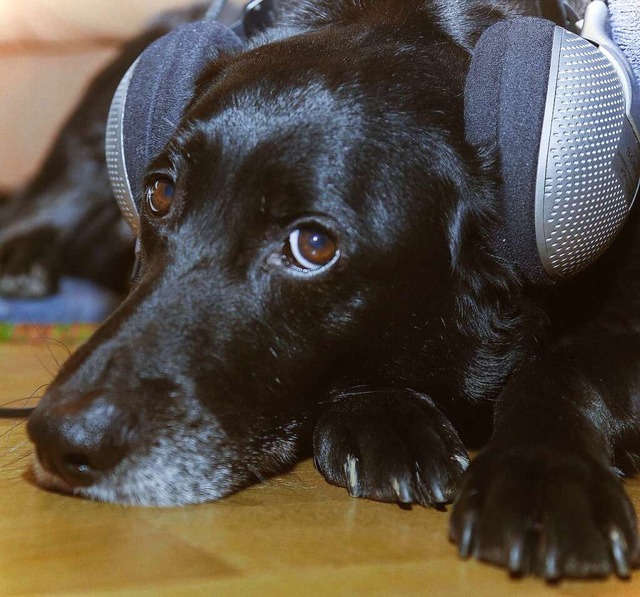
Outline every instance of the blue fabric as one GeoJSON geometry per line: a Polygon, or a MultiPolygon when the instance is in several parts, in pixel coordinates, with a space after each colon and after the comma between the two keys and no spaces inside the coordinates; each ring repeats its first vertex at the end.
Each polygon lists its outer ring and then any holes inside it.
{"type": "Polygon", "coordinates": [[[49,324],[89,323],[101,322],[121,303],[121,297],[110,291],[99,287],[85,280],[70,278],[62,278],[58,294],[42,299],[10,299],[0,298],[0,321],[8,323],[49,324]]]}

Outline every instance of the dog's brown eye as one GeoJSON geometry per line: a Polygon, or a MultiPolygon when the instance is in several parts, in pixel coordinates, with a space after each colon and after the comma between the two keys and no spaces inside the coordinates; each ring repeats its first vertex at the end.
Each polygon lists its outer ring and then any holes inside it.
{"type": "Polygon", "coordinates": [[[171,181],[162,178],[155,181],[147,190],[147,203],[150,210],[153,214],[160,217],[166,215],[169,211],[173,203],[175,192],[175,188],[171,181]]]}
{"type": "Polygon", "coordinates": [[[320,228],[305,227],[294,230],[289,237],[289,243],[292,256],[298,266],[304,270],[314,272],[331,265],[339,258],[339,251],[335,239],[327,232],[320,228]]]}

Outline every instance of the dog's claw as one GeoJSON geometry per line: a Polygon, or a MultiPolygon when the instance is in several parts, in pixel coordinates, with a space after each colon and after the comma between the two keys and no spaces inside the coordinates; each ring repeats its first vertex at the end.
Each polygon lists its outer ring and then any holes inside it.
{"type": "Polygon", "coordinates": [[[560,569],[558,559],[558,551],[554,548],[550,548],[546,553],[543,577],[544,576],[545,580],[550,581],[557,581],[560,577],[560,569]]]}
{"type": "Polygon", "coordinates": [[[611,529],[609,534],[611,549],[611,553],[618,576],[622,578],[630,578],[630,569],[627,560],[627,543],[622,533],[617,529],[611,529]]]}
{"type": "Polygon", "coordinates": [[[441,487],[438,483],[432,483],[430,487],[431,492],[433,499],[434,504],[445,504],[448,500],[446,499],[441,487]]]}
{"type": "Polygon", "coordinates": [[[397,497],[399,503],[408,505],[413,503],[414,500],[412,491],[409,483],[404,480],[400,480],[393,478],[391,482],[393,489],[397,497]]]}
{"type": "Polygon", "coordinates": [[[348,455],[345,464],[345,476],[347,488],[350,495],[354,497],[359,497],[361,494],[358,472],[358,459],[352,455],[348,455]]]}
{"type": "Polygon", "coordinates": [[[508,567],[511,575],[516,576],[522,575],[524,571],[524,545],[522,541],[516,541],[512,546],[510,550],[508,567]]]}
{"type": "Polygon", "coordinates": [[[467,473],[457,497],[451,519],[451,539],[459,544],[459,552],[464,557],[471,555],[481,560],[506,567],[511,575],[521,576],[533,573],[553,582],[565,577],[605,577],[613,573],[625,579],[631,574],[639,544],[632,507],[622,490],[619,480],[611,475],[609,470],[587,454],[567,452],[546,447],[525,447],[510,451],[488,450],[478,456],[467,473]]]}
{"type": "Polygon", "coordinates": [[[472,555],[473,539],[475,523],[475,516],[471,511],[467,516],[464,522],[459,545],[459,553],[462,558],[468,558],[472,555]]]}
{"type": "Polygon", "coordinates": [[[314,431],[314,449],[317,467],[329,482],[346,487],[350,495],[399,504],[403,507],[415,504],[439,509],[453,498],[462,475],[461,470],[467,461],[464,446],[454,428],[428,397],[410,392],[392,392],[386,396],[386,390],[374,395],[350,396],[349,400],[337,403],[320,418],[314,431]]]}

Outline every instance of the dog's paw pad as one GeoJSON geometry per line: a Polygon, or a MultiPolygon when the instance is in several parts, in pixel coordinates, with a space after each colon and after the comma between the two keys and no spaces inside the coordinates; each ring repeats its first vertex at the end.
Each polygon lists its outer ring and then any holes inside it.
{"type": "Polygon", "coordinates": [[[461,557],[472,557],[505,567],[514,576],[534,574],[552,581],[565,577],[603,577],[614,574],[626,579],[632,569],[640,564],[640,543],[637,532],[635,514],[618,478],[604,465],[588,456],[538,448],[520,448],[507,451],[487,450],[476,459],[465,476],[456,500],[451,518],[450,537],[457,544],[461,557]]]}
{"type": "Polygon", "coordinates": [[[452,426],[430,402],[420,403],[419,398],[412,402],[380,396],[370,397],[355,396],[347,403],[337,405],[321,417],[314,434],[314,459],[316,466],[329,482],[346,488],[350,495],[408,506],[414,503],[438,507],[451,501],[455,495],[459,481],[469,462],[465,449],[452,426]]]}

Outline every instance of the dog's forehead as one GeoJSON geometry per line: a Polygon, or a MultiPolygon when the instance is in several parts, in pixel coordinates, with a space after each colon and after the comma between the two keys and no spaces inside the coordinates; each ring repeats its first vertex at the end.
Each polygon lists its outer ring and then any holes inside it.
{"type": "Polygon", "coordinates": [[[346,161],[353,160],[354,152],[365,136],[365,117],[361,106],[330,89],[320,81],[308,81],[303,85],[277,86],[263,82],[259,84],[252,83],[230,89],[216,90],[209,101],[203,100],[191,110],[171,144],[169,155],[186,165],[191,175],[216,177],[221,182],[240,176],[241,181],[261,174],[270,175],[273,183],[280,179],[309,180],[322,173],[328,175],[346,161]]]}
{"type": "MultiPolygon", "coordinates": [[[[387,31],[380,32],[373,29],[364,34],[327,28],[317,31],[310,31],[276,40],[215,62],[199,79],[195,101],[190,106],[187,120],[204,121],[215,117],[229,108],[240,107],[244,114],[275,118],[282,116],[289,121],[297,117],[322,120],[326,126],[333,122],[332,116],[343,116],[349,111],[352,116],[368,108],[380,108],[416,111],[416,100],[420,106],[442,104],[439,108],[458,105],[452,95],[451,65],[442,59],[442,51],[430,52],[426,43],[420,52],[428,54],[429,60],[415,58],[418,50],[410,41],[390,39],[387,31]]],[[[256,128],[259,124],[257,118],[251,125],[256,128]]]]}
{"type": "MultiPolygon", "coordinates": [[[[371,55],[364,59],[366,70],[344,62],[344,53],[317,36],[301,37],[266,45],[223,63],[220,71],[212,70],[209,82],[201,82],[199,97],[191,106],[172,145],[189,174],[219,191],[217,197],[238,198],[238,185],[261,201],[267,187],[275,191],[270,195],[296,199],[295,207],[310,206],[321,209],[325,198],[335,207],[337,199],[358,210],[364,202],[382,202],[384,212],[391,196],[401,195],[412,181],[421,179],[421,185],[430,186],[430,180],[453,167],[455,161],[451,146],[443,134],[460,110],[457,101],[448,94],[445,84],[412,85],[413,78],[396,69],[411,67],[394,57],[393,73],[384,72],[386,67],[374,69],[371,55]]],[[[234,198],[233,211],[240,209],[234,198]]]]}
{"type": "Polygon", "coordinates": [[[206,139],[212,145],[218,144],[227,149],[234,148],[249,153],[260,143],[291,140],[294,136],[298,144],[318,142],[318,136],[332,137],[337,140],[347,134],[357,132],[361,127],[363,114],[358,102],[346,100],[344,96],[328,88],[322,81],[309,79],[300,84],[278,85],[271,81],[250,81],[232,88],[226,85],[221,85],[197,103],[187,116],[188,130],[192,135],[183,136],[184,143],[195,143],[194,138],[206,139]]]}

